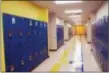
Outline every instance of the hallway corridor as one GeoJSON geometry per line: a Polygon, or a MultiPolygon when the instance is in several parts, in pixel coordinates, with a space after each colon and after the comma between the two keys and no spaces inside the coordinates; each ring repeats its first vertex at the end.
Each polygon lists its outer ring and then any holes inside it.
{"type": "Polygon", "coordinates": [[[91,49],[91,45],[89,44],[87,44],[86,39],[84,36],[80,37],[81,36],[75,36],[72,38],[67,42],[56,52],[54,52],[50,51],[50,58],[49,58],[46,60],[39,66],[35,69],[34,68],[33,72],[40,71],[69,71],[73,72],[78,71],[80,72],[85,71],[100,71],[100,70],[97,63],[96,62],[96,61],[92,53],[91,49]]]}
{"type": "Polygon", "coordinates": [[[108,11],[109,7],[108,0],[95,1],[85,0],[58,1],[56,0],[49,1],[45,0],[43,1],[33,0],[35,1],[29,0],[25,1],[17,0],[2,0],[0,4],[0,35],[0,72],[38,72],[36,73],[43,72],[87,72],[91,71],[102,72],[109,72],[109,25],[109,16],[108,11]]]}

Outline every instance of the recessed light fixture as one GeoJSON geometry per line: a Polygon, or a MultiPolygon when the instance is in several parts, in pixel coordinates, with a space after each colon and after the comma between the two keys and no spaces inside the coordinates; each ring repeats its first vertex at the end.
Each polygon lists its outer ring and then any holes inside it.
{"type": "Polygon", "coordinates": [[[72,16],[68,16],[71,17],[81,17],[81,15],[70,15],[72,16]]]}
{"type": "Polygon", "coordinates": [[[84,11],[80,9],[78,10],[66,10],[65,13],[82,13],[84,11]]]}
{"type": "Polygon", "coordinates": [[[70,23],[68,26],[69,27],[71,27],[70,23]]]}
{"type": "Polygon", "coordinates": [[[83,1],[54,1],[56,5],[57,4],[64,4],[75,3],[81,3],[83,1]]]}

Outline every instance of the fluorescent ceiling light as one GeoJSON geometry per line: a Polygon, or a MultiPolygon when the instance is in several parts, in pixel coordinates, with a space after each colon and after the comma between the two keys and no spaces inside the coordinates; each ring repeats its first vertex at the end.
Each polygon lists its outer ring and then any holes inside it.
{"type": "Polygon", "coordinates": [[[66,10],[65,13],[82,13],[84,11],[80,10],[66,10]]]}
{"type": "Polygon", "coordinates": [[[68,26],[69,27],[71,27],[70,23],[68,26]]]}
{"type": "Polygon", "coordinates": [[[81,3],[83,1],[53,1],[57,4],[64,4],[75,3],[81,3]]]}
{"type": "Polygon", "coordinates": [[[73,16],[68,16],[71,17],[81,17],[81,15],[71,15],[73,16]]]}

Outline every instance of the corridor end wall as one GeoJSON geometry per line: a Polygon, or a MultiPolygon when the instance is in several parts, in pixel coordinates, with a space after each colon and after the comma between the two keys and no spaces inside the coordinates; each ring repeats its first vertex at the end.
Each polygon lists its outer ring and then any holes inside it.
{"type": "Polygon", "coordinates": [[[85,35],[86,33],[86,29],[85,25],[73,25],[72,29],[73,27],[73,34],[78,35],[85,35]]]}

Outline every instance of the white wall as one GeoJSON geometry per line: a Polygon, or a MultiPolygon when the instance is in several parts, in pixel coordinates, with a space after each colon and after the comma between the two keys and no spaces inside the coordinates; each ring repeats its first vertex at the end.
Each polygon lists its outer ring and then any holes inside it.
{"type": "MultiPolygon", "coordinates": [[[[64,26],[64,20],[61,19],[55,16],[57,15],[55,13],[51,13],[50,15],[49,13],[49,18],[48,31],[48,49],[51,50],[57,50],[57,29],[56,31],[57,25],[61,25],[64,26]]],[[[64,31],[64,30],[63,29],[63,31],[64,31]]]]}
{"type": "Polygon", "coordinates": [[[102,18],[103,16],[108,15],[108,2],[105,2],[102,6],[98,11],[96,15],[96,19],[102,18]]]}
{"type": "Polygon", "coordinates": [[[91,33],[91,27],[92,27],[90,22],[89,20],[86,24],[87,29],[86,27],[87,33],[87,41],[90,42],[91,42],[91,35],[92,31],[91,33]]]}
{"type": "Polygon", "coordinates": [[[70,24],[66,23],[64,25],[64,40],[68,40],[69,38],[69,25],[70,24]]]}
{"type": "Polygon", "coordinates": [[[54,14],[49,14],[49,18],[48,31],[48,49],[51,50],[56,50],[57,48],[57,37],[56,24],[56,15],[54,14]]]}

